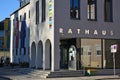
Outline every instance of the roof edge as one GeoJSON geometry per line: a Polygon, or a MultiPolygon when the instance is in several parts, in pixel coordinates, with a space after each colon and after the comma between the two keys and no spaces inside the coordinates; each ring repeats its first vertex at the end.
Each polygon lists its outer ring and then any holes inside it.
{"type": "Polygon", "coordinates": [[[9,15],[11,16],[23,8],[30,4],[30,2],[27,3],[27,4],[21,7],[9,15]]]}

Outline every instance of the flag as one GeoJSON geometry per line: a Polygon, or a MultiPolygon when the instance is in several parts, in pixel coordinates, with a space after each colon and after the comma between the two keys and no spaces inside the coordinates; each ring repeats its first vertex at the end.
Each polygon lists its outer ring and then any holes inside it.
{"type": "Polygon", "coordinates": [[[21,31],[20,35],[21,39],[21,48],[24,48],[25,47],[25,43],[26,31],[26,22],[24,21],[22,21],[21,26],[21,31]]]}
{"type": "Polygon", "coordinates": [[[16,21],[16,48],[18,48],[19,44],[19,21],[16,21]]]}

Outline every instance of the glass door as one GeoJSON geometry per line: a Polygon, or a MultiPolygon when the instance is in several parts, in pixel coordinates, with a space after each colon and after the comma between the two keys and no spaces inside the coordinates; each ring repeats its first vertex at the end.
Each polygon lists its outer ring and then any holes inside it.
{"type": "Polygon", "coordinates": [[[69,49],[69,70],[76,70],[76,47],[73,45],[71,45],[69,49]]]}
{"type": "Polygon", "coordinates": [[[76,61],[77,63],[76,58],[76,51],[77,53],[76,49],[76,45],[75,47],[76,43],[76,39],[64,39],[66,40],[61,40],[60,43],[61,43],[60,46],[60,69],[74,70],[76,70],[76,61]]]}
{"type": "Polygon", "coordinates": [[[61,46],[60,49],[60,68],[63,69],[68,69],[68,48],[65,46],[61,46]]]}

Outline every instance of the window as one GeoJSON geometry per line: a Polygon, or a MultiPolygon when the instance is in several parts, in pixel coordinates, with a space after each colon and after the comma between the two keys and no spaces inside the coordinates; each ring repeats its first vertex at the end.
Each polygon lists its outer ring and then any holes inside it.
{"type": "Polygon", "coordinates": [[[101,55],[101,45],[96,45],[96,55],[101,55]]]}
{"type": "Polygon", "coordinates": [[[24,13],[24,20],[26,20],[26,13],[24,13]]]}
{"type": "Polygon", "coordinates": [[[101,55],[101,50],[97,50],[97,55],[101,55]]]}
{"type": "Polygon", "coordinates": [[[42,0],[42,22],[46,21],[45,20],[46,14],[46,0],[42,0]]]}
{"type": "Polygon", "coordinates": [[[91,55],[91,51],[92,52],[91,46],[86,46],[86,49],[87,55],[91,55]]]}
{"type": "Polygon", "coordinates": [[[39,1],[37,1],[36,4],[36,24],[39,24],[39,1]]]}
{"type": "Polygon", "coordinates": [[[29,19],[30,17],[30,9],[29,11],[29,19]]]}
{"type": "Polygon", "coordinates": [[[104,5],[104,20],[109,22],[113,21],[112,8],[112,0],[105,0],[104,5]]]}
{"type": "Polygon", "coordinates": [[[0,31],[3,30],[4,30],[4,22],[0,22],[0,31]]]}
{"type": "Polygon", "coordinates": [[[4,30],[0,30],[0,37],[4,37],[5,35],[5,31],[4,30]]]}
{"type": "Polygon", "coordinates": [[[70,0],[70,18],[73,19],[79,19],[80,17],[80,0],[70,0]]]}
{"type": "Polygon", "coordinates": [[[22,21],[22,16],[20,14],[20,21],[22,21]]]}
{"type": "Polygon", "coordinates": [[[97,10],[96,5],[97,1],[96,3],[97,0],[88,0],[88,20],[93,20],[93,21],[98,19],[96,19],[97,13],[96,8],[97,10]]]}

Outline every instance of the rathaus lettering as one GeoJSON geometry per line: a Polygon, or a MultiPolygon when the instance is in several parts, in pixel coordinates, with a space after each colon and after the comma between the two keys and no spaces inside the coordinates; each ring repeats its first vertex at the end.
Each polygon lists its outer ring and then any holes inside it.
{"type": "Polygon", "coordinates": [[[98,35],[100,34],[104,36],[109,35],[113,36],[114,34],[115,33],[111,30],[112,31],[103,30],[99,31],[101,30],[95,30],[97,29],[90,31],[92,30],[87,29],[81,30],[82,29],[77,29],[75,30],[74,28],[74,30],[70,28],[67,30],[65,32],[63,28],[59,28],[59,33],[62,34],[66,33],[69,34],[74,34],[74,32],[77,32],[77,34],[81,34],[81,32],[84,32],[85,35],[91,35],[89,34],[98,35]]]}

